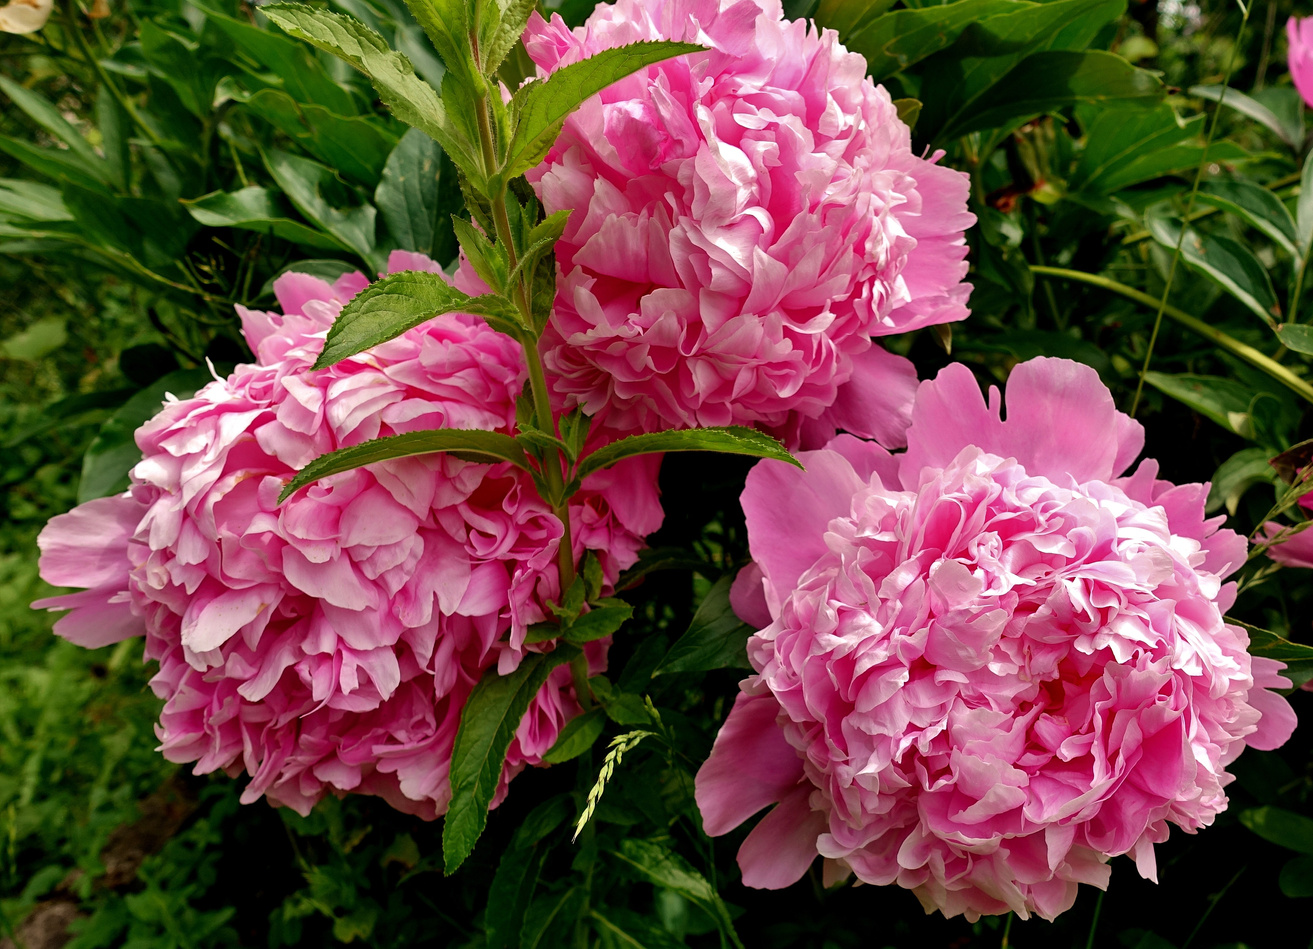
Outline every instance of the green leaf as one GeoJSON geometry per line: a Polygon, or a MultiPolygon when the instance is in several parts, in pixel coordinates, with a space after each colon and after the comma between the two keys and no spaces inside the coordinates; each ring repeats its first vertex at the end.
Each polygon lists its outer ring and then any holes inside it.
{"type": "Polygon", "coordinates": [[[1263,839],[1288,849],[1305,854],[1313,854],[1313,819],[1272,805],[1245,810],[1239,815],[1241,823],[1263,839]]]}
{"type": "Polygon", "coordinates": [[[19,109],[46,131],[68,146],[67,152],[90,177],[102,182],[108,182],[111,177],[106,163],[95,151],[90,144],[64,117],[57,107],[37,93],[27,89],[7,76],[0,74],[0,88],[19,109]]]}
{"type": "Polygon", "coordinates": [[[1213,513],[1224,507],[1230,515],[1235,515],[1240,500],[1250,487],[1260,483],[1275,484],[1278,480],[1276,472],[1269,463],[1270,450],[1262,448],[1246,448],[1234,454],[1221,464],[1211,479],[1211,485],[1206,507],[1207,513],[1213,513]]]}
{"type": "Polygon", "coordinates": [[[292,218],[291,208],[283,207],[282,193],[252,186],[233,192],[216,192],[182,203],[191,217],[201,224],[210,227],[231,227],[265,233],[290,242],[317,249],[346,251],[352,249],[332,235],[324,233],[292,218]]]}
{"type": "Polygon", "coordinates": [[[148,19],[140,21],[141,52],[153,73],[173,88],[184,108],[194,116],[204,121],[212,112],[215,86],[219,77],[211,62],[207,61],[198,43],[185,40],[148,19]]]}
{"type": "Polygon", "coordinates": [[[37,222],[50,222],[73,221],[73,216],[65,205],[59,190],[50,186],[28,180],[0,178],[0,215],[21,218],[37,222]]]}
{"type": "Polygon", "coordinates": [[[383,269],[374,258],[376,208],[363,201],[358,193],[339,178],[332,169],[315,161],[278,150],[271,150],[264,155],[267,170],[298,211],[355,253],[373,269],[383,269]]]}
{"type": "Polygon", "coordinates": [[[96,96],[96,124],[101,136],[101,147],[111,183],[120,191],[127,191],[131,175],[131,153],[129,139],[134,132],[131,119],[109,90],[109,86],[101,83],[96,96]]]}
{"type": "Polygon", "coordinates": [[[588,890],[583,887],[573,887],[562,891],[545,894],[534,900],[526,914],[519,949],[556,949],[574,944],[574,930],[588,902],[588,890]]]}
{"type": "Polygon", "coordinates": [[[136,389],[114,389],[71,395],[43,407],[39,416],[30,423],[11,431],[0,444],[0,449],[10,449],[55,428],[67,429],[92,421],[103,419],[106,413],[122,405],[125,400],[135,393],[136,389]]]}
{"type": "Polygon", "coordinates": [[[580,650],[567,644],[561,644],[550,654],[528,654],[513,673],[504,676],[490,668],[475,686],[466,702],[452,752],[451,775],[452,797],[443,828],[443,852],[446,874],[452,874],[471,853],[486,824],[488,811],[500,779],[507,750],[531,702],[553,669],[580,654],[580,650]]]}
{"type": "Polygon", "coordinates": [[[1275,331],[1282,344],[1293,351],[1308,355],[1313,355],[1313,327],[1305,324],[1296,324],[1282,323],[1276,325],[1275,331]]]}
{"type": "Polygon", "coordinates": [[[1115,54],[1102,51],[1049,50],[1035,53],[1024,60],[974,100],[971,108],[940,130],[939,136],[944,139],[956,137],[975,131],[999,127],[1009,127],[1040,114],[1078,104],[1086,104],[1151,107],[1162,101],[1163,85],[1151,72],[1139,69],[1115,54]]]}
{"type": "Polygon", "coordinates": [[[751,669],[746,652],[747,641],[755,630],[736,615],[731,607],[729,596],[734,577],[728,573],[714,584],[696,611],[688,629],[674,644],[654,671],[653,675],[703,672],[727,667],[751,669]]]}
{"type": "MultiPolygon", "coordinates": [[[[871,19],[864,17],[847,28],[837,27],[847,49],[865,56],[868,63],[868,76],[879,81],[907,68],[954,43],[967,27],[989,17],[1030,8],[1031,4],[1021,4],[1011,0],[958,0],[958,2],[917,9],[903,9],[871,19]]],[[[858,16],[861,5],[841,0],[828,0],[825,5],[845,12],[845,18],[858,16]]],[[[818,19],[824,21],[818,9],[818,19]]]]}
{"type": "Polygon", "coordinates": [[[568,628],[563,635],[566,640],[578,644],[582,644],[614,634],[633,614],[633,608],[621,600],[607,598],[591,608],[589,612],[578,617],[568,628]]]}
{"type": "Polygon", "coordinates": [[[536,0],[505,0],[500,23],[491,43],[484,45],[482,52],[484,73],[490,76],[497,70],[523,33],[529,17],[536,6],[536,0]]]}
{"type": "Polygon", "coordinates": [[[406,57],[390,48],[382,37],[354,19],[301,4],[278,3],[261,7],[261,12],[290,34],[342,58],[369,77],[383,101],[398,119],[423,131],[439,143],[465,174],[475,181],[481,181],[481,163],[471,143],[466,137],[455,134],[438,93],[415,74],[413,67],[406,57]]]}
{"type": "Polygon", "coordinates": [[[556,742],[543,756],[544,761],[553,764],[560,764],[578,757],[590,748],[601,735],[605,728],[606,716],[603,709],[595,707],[572,719],[561,731],[556,742]]]}
{"type": "MultiPolygon", "coordinates": [[[[1245,247],[1232,239],[1219,235],[1201,233],[1189,227],[1181,244],[1181,257],[1191,267],[1215,282],[1269,325],[1282,314],[1266,267],[1245,247]]],[[[1161,214],[1151,213],[1146,218],[1148,229],[1155,240],[1170,250],[1175,250],[1180,232],[1178,223],[1161,214]]]]}
{"type": "Polygon", "coordinates": [[[1250,642],[1248,651],[1253,655],[1266,657],[1285,663],[1288,667],[1281,674],[1290,679],[1295,685],[1299,685],[1313,678],[1313,646],[1297,643],[1286,639],[1273,632],[1240,621],[1228,615],[1225,622],[1243,628],[1248,635],[1250,642]]]}
{"type": "Polygon", "coordinates": [[[520,446],[508,435],[485,430],[438,429],[412,432],[374,439],[361,444],[338,449],[315,459],[301,469],[279,495],[280,504],[302,487],[326,477],[378,462],[438,452],[456,453],[482,463],[509,462],[528,471],[527,460],[520,446]]]}
{"type": "Polygon", "coordinates": [[[511,105],[514,127],[503,170],[505,179],[518,177],[542,160],[557,136],[566,117],[585,101],[611,84],[649,65],[676,56],[705,49],[697,44],[661,41],[642,42],[604,50],[584,60],[559,69],[546,79],[529,82],[516,92],[511,105]]]}
{"type": "Polygon", "coordinates": [[[20,331],[0,341],[0,351],[6,358],[34,362],[65,345],[68,339],[65,320],[59,317],[47,317],[36,321],[20,331]]]}
{"type": "Polygon", "coordinates": [[[639,878],[676,892],[706,912],[716,923],[721,932],[735,947],[744,948],[735,931],[728,908],[709,882],[680,856],[653,841],[634,838],[621,840],[618,850],[613,851],[614,856],[639,878]]]}
{"type": "Polygon", "coordinates": [[[1294,858],[1286,863],[1281,869],[1279,877],[1279,887],[1284,895],[1291,898],[1304,898],[1313,896],[1313,856],[1306,855],[1294,858]]]}
{"type": "Polygon", "coordinates": [[[590,914],[593,926],[602,940],[602,949],[684,949],[687,944],[682,938],[678,938],[647,917],[619,907],[607,907],[604,912],[595,909],[590,914]]]}
{"type": "Polygon", "coordinates": [[[470,26],[467,16],[473,5],[466,0],[406,0],[406,4],[429,38],[448,69],[454,70],[468,81],[477,76],[469,47],[470,26]]]}
{"type": "Polygon", "coordinates": [[[434,141],[419,130],[411,128],[407,131],[388,157],[374,196],[374,201],[387,226],[390,235],[402,249],[432,255],[439,221],[441,151],[434,141]]]}
{"type": "Polygon", "coordinates": [[[520,931],[526,911],[538,881],[546,854],[538,846],[544,838],[570,818],[573,812],[573,803],[569,795],[560,794],[540,803],[530,812],[517,829],[510,845],[503,853],[489,890],[484,917],[487,949],[515,949],[519,944],[520,931]]]}
{"type": "Polygon", "coordinates": [[[405,271],[383,277],[363,290],[347,303],[330,329],[323,350],[313,368],[323,368],[391,339],[434,317],[445,313],[462,312],[482,316],[496,329],[513,334],[517,329],[514,310],[508,302],[492,296],[469,297],[452,287],[443,275],[420,271],[405,271]]]}
{"type": "Polygon", "coordinates": [[[1085,130],[1085,146],[1076,167],[1068,181],[1069,190],[1097,194],[1107,194],[1176,171],[1197,166],[1203,146],[1196,142],[1203,125],[1203,115],[1182,123],[1171,106],[1164,103],[1152,109],[1078,108],[1077,113],[1085,130]]]}
{"type": "Polygon", "coordinates": [[[680,451],[709,451],[774,459],[787,462],[802,469],[801,464],[776,439],[752,429],[736,426],[729,427],[663,431],[626,437],[610,444],[585,457],[579,465],[577,476],[582,479],[594,472],[611,466],[622,460],[639,455],[680,451]]]}
{"type": "Polygon", "coordinates": [[[338,115],[318,105],[298,103],[286,93],[275,89],[264,89],[249,97],[243,105],[297,142],[308,152],[338,172],[362,184],[373,185],[378,182],[390,153],[397,142],[396,135],[380,127],[379,119],[338,115]]]}
{"type": "Polygon", "coordinates": [[[0,135],[0,149],[16,160],[41,174],[61,183],[71,184],[92,190],[104,191],[109,172],[90,168],[69,150],[38,147],[20,139],[0,135]]]}
{"type": "Polygon", "coordinates": [[[1296,206],[1296,244],[1302,258],[1308,256],[1313,245],[1313,150],[1306,158],[1302,168],[1300,192],[1296,206]]]}
{"type": "Polygon", "coordinates": [[[1222,103],[1223,107],[1231,108],[1267,127],[1289,146],[1297,149],[1300,145],[1299,136],[1269,108],[1239,90],[1218,85],[1196,85],[1188,89],[1189,95],[1222,103]]]}
{"type": "Polygon", "coordinates": [[[1163,393],[1179,401],[1230,431],[1249,439],[1254,433],[1249,413],[1253,397],[1247,386],[1228,378],[1186,374],[1170,374],[1151,371],[1145,374],[1145,381],[1163,393]]]}
{"type": "Polygon", "coordinates": [[[910,129],[914,130],[922,107],[920,100],[913,98],[900,98],[893,101],[899,119],[910,129]]]}
{"type": "Polygon", "coordinates": [[[1199,202],[1233,214],[1263,233],[1293,257],[1297,257],[1295,222],[1283,201],[1272,192],[1254,182],[1234,178],[1230,179],[1214,179],[1203,182],[1197,196],[1199,202]]]}
{"type": "Polygon", "coordinates": [[[105,424],[84,455],[78,491],[78,503],[120,493],[129,486],[129,471],[141,460],[142,454],[134,439],[135,430],[159,412],[167,393],[185,399],[214,378],[207,368],[173,371],[132,396],[105,424]]]}
{"type": "Polygon", "coordinates": [[[815,21],[819,26],[836,30],[849,49],[854,49],[848,40],[851,34],[882,15],[894,4],[894,0],[820,0],[815,13],[815,21]]]}

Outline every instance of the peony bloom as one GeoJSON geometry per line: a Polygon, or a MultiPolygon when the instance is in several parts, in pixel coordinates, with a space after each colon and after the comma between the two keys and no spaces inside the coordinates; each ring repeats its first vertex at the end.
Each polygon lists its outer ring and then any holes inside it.
{"type": "Polygon", "coordinates": [[[906,453],[896,456],[847,434],[802,457],[806,473],[769,460],[754,467],[742,497],[755,564],[735,584],[735,609],[765,625],[748,644],[754,668],[695,783],[706,832],[721,835],[772,804],[738,853],[745,885],[777,889],[798,880],[819,853],[828,883],[844,877],[911,888],[927,909],[970,918],[1009,911],[1052,918],[1072,905],[1079,882],[1106,886],[1111,855],[1131,854],[1145,877],[1155,877],[1154,844],[1167,839],[1169,823],[1193,833],[1226,807],[1227,766],[1247,745],[1267,750],[1283,743],[1295,725],[1290,705],[1269,689],[1288,685],[1276,661],[1248,656],[1246,633],[1222,620],[1235,588],[1222,580],[1246,559],[1245,540],[1203,516],[1207,486],[1158,481],[1153,460],[1122,476],[1144,444],[1141,426],[1119,412],[1094,371],[1071,361],[1041,358],[1017,366],[1008,384],[1006,422],[995,389],[987,406],[970,371],[955,364],[918,388],[906,453]]]}
{"type": "Polygon", "coordinates": [[[1307,105],[1313,106],[1313,18],[1289,17],[1286,28],[1288,43],[1287,62],[1293,83],[1307,105]]]}
{"type": "Polygon", "coordinates": [[[44,27],[52,14],[54,5],[53,0],[10,0],[5,6],[0,6],[0,32],[15,34],[27,34],[35,32],[44,27]]]}
{"type": "Polygon", "coordinates": [[[711,49],[656,64],[611,86],[572,113],[545,161],[527,175],[548,212],[573,211],[556,253],[561,275],[555,313],[542,345],[559,396],[625,429],[741,424],[771,427],[794,445],[844,426],[844,403],[878,396],[885,415],[878,429],[857,432],[899,446],[916,380],[910,364],[873,346],[871,339],[968,316],[964,232],[975,220],[966,208],[969,178],[912,153],[910,134],[886,91],[866,78],[865,58],[844,50],[834,32],[782,19],[780,0],[621,0],[599,6],[585,25],[571,32],[560,18],[531,17],[524,44],[543,75],[608,48],[643,40],[691,40],[711,49]],[[860,391],[844,397],[845,383],[860,391]]]}
{"type": "MultiPolygon", "coordinates": [[[[240,309],[244,332],[258,359],[184,400],[172,400],[136,434],[142,453],[129,494],[90,502],[52,520],[40,536],[42,577],[53,584],[88,588],[34,605],[72,611],[57,622],[56,633],[91,648],[145,633],[147,657],[161,666],[151,685],[165,703],[157,732],[168,759],[251,776],[243,801],[265,797],[304,813],[327,792],[379,794],[399,808],[431,819],[445,811],[450,795],[448,768],[461,708],[473,684],[494,664],[506,673],[522,659],[526,627],[545,618],[544,601],[560,597],[555,561],[562,526],[519,469],[432,455],[380,463],[318,481],[279,506],[276,499],[291,474],[322,453],[379,436],[440,427],[510,430],[525,373],[518,345],[471,316],[446,315],[324,371],[310,371],[334,316],[368,281],[356,272],[331,285],[311,276],[289,273],[275,281],[282,314],[240,309]]],[[[575,551],[596,550],[608,582],[635,560],[644,537],[661,523],[653,459],[644,457],[590,479],[569,504],[575,551]]],[[[523,765],[538,763],[567,721],[579,712],[568,666],[555,670],[518,729],[497,794],[523,765]]],[[[393,254],[393,269],[437,267],[419,255],[393,254]]],[[[605,642],[588,651],[594,671],[605,665],[605,642]]]]}

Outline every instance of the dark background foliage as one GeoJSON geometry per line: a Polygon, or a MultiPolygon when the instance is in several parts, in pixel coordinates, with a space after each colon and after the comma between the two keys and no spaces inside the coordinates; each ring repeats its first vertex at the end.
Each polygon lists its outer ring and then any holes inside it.
{"type": "MultiPolygon", "coordinates": [[[[737,496],[748,462],[672,454],[661,473],[666,524],[653,539],[653,567],[627,593],[637,615],[613,646],[608,702],[590,721],[596,741],[570,762],[521,774],[466,866],[450,879],[441,873],[441,830],[365,797],[326,801],[307,818],[261,804],[239,806],[242,779],[192,776],[153,752],[157,707],[136,642],[90,652],[60,641],[26,604],[49,591],[36,577],[34,537],[46,519],[82,500],[119,490],[135,457],[129,434],[169,390],[181,396],[247,354],[232,304],[271,305],[270,280],[292,262],[329,276],[351,269],[377,270],[391,248],[417,249],[449,262],[457,252],[447,216],[461,206],[451,167],[432,143],[386,114],[363,77],[275,30],[250,6],[230,0],[112,0],[109,18],[91,21],[72,3],[40,35],[0,37],[0,799],[0,945],[178,947],[321,945],[552,946],[946,947],[1049,946],[1201,947],[1302,945],[1310,937],[1313,856],[1313,751],[1307,726],[1279,753],[1246,752],[1234,767],[1231,808],[1201,835],[1174,834],[1159,850],[1160,885],[1140,880],[1128,858],[1115,859],[1109,894],[1088,890],[1059,922],[927,918],[912,895],[896,888],[823,888],[815,875],[778,894],[741,887],[733,857],[744,830],[707,844],[692,801],[692,780],[745,672],[723,657],[714,668],[652,674],[692,623],[733,652],[747,631],[724,619],[724,577],[748,558],[737,496]],[[611,738],[638,729],[656,732],[627,753],[578,844],[568,837],[611,738]],[[1287,813],[1293,832],[1263,830],[1287,813]]],[[[1001,382],[1014,362],[1043,352],[1090,363],[1129,409],[1155,326],[1155,310],[1106,283],[1160,297],[1187,208],[1201,246],[1227,248],[1226,262],[1187,253],[1172,282],[1172,306],[1306,378],[1310,348],[1272,328],[1293,322],[1300,254],[1285,245],[1281,205],[1294,214],[1307,143],[1303,109],[1286,76],[1284,24],[1292,3],[1256,4],[1244,28],[1237,4],[986,0],[936,47],[903,50],[905,63],[878,59],[891,26],[953,13],[935,2],[791,2],[788,12],[836,21],[896,97],[922,101],[915,138],[973,176],[972,319],[952,327],[951,350],[987,383],[1001,382]],[[1024,16],[1028,47],[1001,46],[986,24],[1003,13],[1024,16]],[[1228,72],[1232,92],[1204,161],[1205,124],[1228,72]],[[995,64],[986,79],[963,80],[954,70],[969,53],[995,64]],[[1033,272],[1034,265],[1097,276],[1105,285],[1033,272]],[[1048,99],[1019,102],[1028,89],[1050,90],[1048,99]],[[1202,159],[1201,199],[1188,196],[1202,159]]],[[[1260,524],[1280,490],[1267,460],[1313,436],[1306,398],[1172,317],[1158,334],[1138,416],[1168,479],[1215,482],[1209,506],[1246,534],[1260,524]]],[[[1248,566],[1236,615],[1295,641],[1313,642],[1308,573],[1248,566]]],[[[399,0],[337,0],[336,6],[376,27],[433,82],[444,68],[399,0]]],[[[926,331],[893,341],[927,377],[949,361],[945,337],[926,331]]],[[[579,23],[592,4],[565,0],[559,12],[579,23]]],[[[1291,698],[1301,717],[1313,714],[1308,692],[1291,698]]],[[[511,83],[527,70],[519,56],[504,71],[511,83]]]]}

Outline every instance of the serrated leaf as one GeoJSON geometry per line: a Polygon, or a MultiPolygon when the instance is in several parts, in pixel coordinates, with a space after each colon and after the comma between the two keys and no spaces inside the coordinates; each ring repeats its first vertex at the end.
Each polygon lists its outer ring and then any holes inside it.
{"type": "Polygon", "coordinates": [[[417,76],[410,62],[404,55],[391,49],[381,36],[358,21],[343,15],[317,9],[305,4],[278,3],[262,6],[260,11],[289,34],[341,58],[369,77],[384,103],[398,119],[423,131],[438,142],[465,174],[481,182],[480,163],[476,152],[468,138],[454,133],[437,90],[417,76]]]}
{"type": "Polygon", "coordinates": [[[607,600],[576,619],[564,633],[564,639],[577,644],[583,644],[615,633],[634,614],[631,605],[619,600],[607,600]]]}
{"type": "Polygon", "coordinates": [[[482,316],[495,328],[503,332],[515,333],[514,311],[508,302],[494,296],[469,297],[450,285],[443,275],[420,271],[405,271],[383,277],[366,288],[348,302],[330,328],[324,347],[313,368],[323,368],[391,339],[440,314],[458,312],[482,316]]]}
{"type": "Polygon", "coordinates": [[[571,720],[561,731],[556,742],[542,757],[545,762],[559,764],[574,759],[589,749],[603,733],[607,719],[603,709],[595,707],[571,720]]]}
{"type": "Polygon", "coordinates": [[[1265,234],[1293,257],[1297,256],[1295,222],[1283,201],[1269,190],[1256,183],[1242,179],[1217,179],[1202,183],[1196,198],[1199,202],[1233,214],[1265,234]]]}
{"type": "Polygon", "coordinates": [[[706,912],[717,925],[721,932],[735,946],[743,949],[743,945],[736,933],[727,906],[705,877],[674,852],[652,841],[634,838],[622,840],[613,855],[639,878],[677,892],[706,912]]]}
{"type": "MultiPolygon", "coordinates": [[[[1192,268],[1215,282],[1266,323],[1272,325],[1280,316],[1280,307],[1266,267],[1246,248],[1232,239],[1219,235],[1202,233],[1189,227],[1181,244],[1181,258],[1192,268]]],[[[1180,234],[1179,223],[1159,214],[1149,214],[1146,220],[1150,234],[1163,246],[1174,251],[1180,234]]]]}
{"type": "Polygon", "coordinates": [[[407,6],[431,41],[449,71],[453,70],[467,78],[472,78],[474,73],[468,39],[470,28],[468,13],[472,5],[466,0],[406,0],[407,6]]]}
{"type": "Polygon", "coordinates": [[[638,455],[682,451],[708,451],[743,455],[780,460],[801,468],[802,464],[775,439],[755,430],[737,426],[664,431],[626,437],[601,448],[584,458],[578,467],[578,477],[582,479],[594,472],[611,466],[624,459],[638,455]]]}
{"type": "Polygon", "coordinates": [[[1284,809],[1272,806],[1265,806],[1241,811],[1240,822],[1263,839],[1299,853],[1313,854],[1313,819],[1284,809]]]}
{"type": "Polygon", "coordinates": [[[729,598],[733,575],[725,575],[714,584],[696,611],[687,630],[675,643],[653,672],[653,676],[668,674],[703,672],[727,667],[751,669],[746,652],[747,641],[755,631],[734,613],[729,598]]]}
{"type": "Polygon", "coordinates": [[[523,33],[529,17],[536,7],[536,0],[508,0],[501,12],[501,18],[491,42],[485,45],[481,51],[483,60],[482,64],[485,74],[490,76],[495,73],[523,33]]]}
{"type": "Polygon", "coordinates": [[[452,795],[443,830],[444,867],[447,874],[455,872],[472,851],[486,824],[489,807],[496,792],[509,746],[531,702],[553,669],[580,654],[580,650],[568,644],[559,644],[551,654],[528,654],[515,671],[505,676],[498,674],[495,668],[489,669],[472,690],[464,708],[453,748],[450,775],[452,795]]]}
{"type": "Polygon", "coordinates": [[[436,452],[457,453],[463,457],[469,456],[481,463],[509,462],[525,470],[529,470],[523,451],[512,437],[496,432],[480,430],[436,429],[383,437],[334,451],[317,458],[302,468],[280,493],[280,504],[299,489],[317,480],[374,463],[436,452]]]}
{"type": "Polygon", "coordinates": [[[636,43],[604,50],[584,60],[559,69],[545,80],[529,82],[515,93],[511,108],[514,126],[503,171],[505,179],[518,177],[541,161],[554,141],[565,118],[589,98],[613,83],[649,65],[676,56],[703,50],[702,46],[689,43],[660,41],[636,43]]]}
{"type": "Polygon", "coordinates": [[[469,221],[453,215],[452,225],[459,244],[471,267],[482,281],[494,291],[501,292],[506,289],[509,265],[505,248],[499,244],[495,244],[469,221]]]}

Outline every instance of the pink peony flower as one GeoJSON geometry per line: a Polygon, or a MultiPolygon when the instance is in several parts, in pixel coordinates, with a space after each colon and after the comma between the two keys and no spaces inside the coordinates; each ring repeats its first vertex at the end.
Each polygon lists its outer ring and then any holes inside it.
{"type": "MultiPolygon", "coordinates": [[[[380,794],[398,808],[430,819],[444,812],[451,795],[447,769],[461,710],[473,684],[493,664],[506,673],[521,661],[526,626],[546,618],[545,600],[560,597],[555,561],[562,526],[519,469],[432,455],[380,463],[324,479],[278,506],[277,497],[291,474],[322,453],[383,435],[440,427],[510,430],[525,373],[518,345],[471,316],[446,315],[324,371],[310,371],[340,306],[368,282],[356,272],[333,284],[291,272],[275,281],[282,314],[238,309],[257,360],[184,400],[172,400],[136,434],[142,453],[129,494],[90,502],[52,520],[40,536],[42,576],[50,583],[87,589],[33,605],[72,611],[56,623],[56,633],[92,648],[145,633],[147,657],[161,665],[151,685],[165,703],[157,731],[166,758],[251,776],[243,801],[261,796],[304,813],[327,792],[380,794]]],[[[655,459],[643,457],[591,478],[569,504],[575,551],[596,550],[608,582],[634,561],[646,535],[660,525],[655,459]]],[[[497,795],[524,765],[539,763],[565,723],[579,711],[568,666],[555,669],[518,729],[497,795]]],[[[438,268],[420,255],[394,254],[392,268],[438,268]]],[[[605,641],[588,652],[593,670],[605,667],[605,641]]]]}
{"type": "Polygon", "coordinates": [[[573,211],[556,253],[562,277],[543,351],[559,395],[626,430],[749,423],[774,428],[796,445],[825,428],[847,427],[829,411],[844,400],[845,383],[861,390],[850,402],[876,393],[885,421],[857,433],[899,447],[916,376],[909,363],[872,346],[871,339],[968,316],[964,232],[975,220],[966,209],[969,178],[912,153],[910,135],[886,91],[865,78],[866,60],[842,48],[834,32],[783,19],[779,0],[621,0],[599,6],[584,26],[571,32],[560,18],[531,17],[524,44],[543,75],[607,48],[642,40],[690,40],[711,49],[654,65],[611,86],[572,114],[545,161],[528,175],[548,212],[573,211]]]}
{"type": "Polygon", "coordinates": [[[1294,85],[1307,105],[1313,106],[1313,18],[1292,17],[1288,19],[1286,27],[1288,46],[1287,58],[1289,71],[1294,85]]]}
{"type": "Polygon", "coordinates": [[[1245,540],[1203,516],[1207,487],[1158,481],[1153,460],[1122,476],[1143,447],[1142,427],[1120,412],[1093,370],[1070,361],[1041,358],[1017,366],[1009,381],[1005,422],[996,388],[987,406],[969,369],[955,364],[918,388],[906,453],[898,456],[847,435],[802,456],[806,471],[764,461],[752,470],[743,497],[755,565],[733,590],[737,611],[771,621],[748,644],[754,668],[695,783],[706,832],[720,835],[772,804],[738,851],[745,885],[777,889],[797,881],[819,853],[827,883],[846,877],[912,889],[927,910],[969,917],[1010,911],[1051,919],[1072,905],[1080,882],[1106,887],[1111,855],[1132,854],[1142,875],[1155,877],[1154,844],[1167,839],[1169,822],[1193,833],[1226,807],[1227,766],[1247,745],[1268,750],[1284,742],[1296,724],[1290,706],[1270,689],[1288,685],[1276,661],[1248,656],[1245,631],[1222,620],[1235,592],[1223,579],[1246,559],[1245,540]]]}

